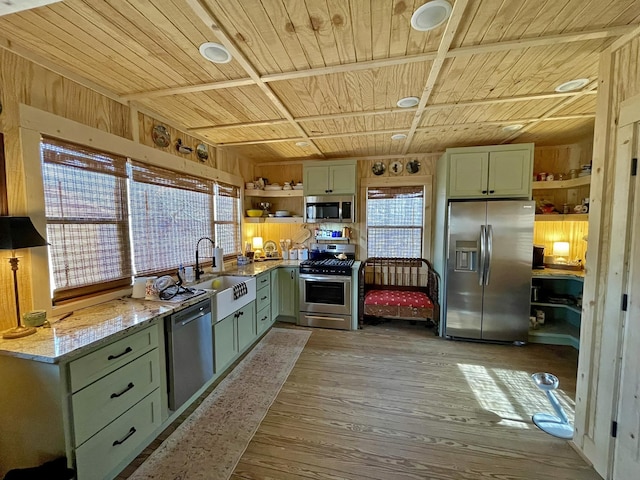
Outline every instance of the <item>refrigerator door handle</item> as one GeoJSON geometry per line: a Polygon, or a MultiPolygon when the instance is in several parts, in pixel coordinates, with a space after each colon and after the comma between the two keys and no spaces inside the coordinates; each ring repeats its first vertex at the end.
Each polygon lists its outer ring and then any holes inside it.
{"type": "Polygon", "coordinates": [[[486,233],[487,239],[486,238],[487,252],[486,258],[485,277],[485,285],[489,285],[491,268],[492,256],[493,227],[489,224],[486,229],[486,233]]]}
{"type": "Polygon", "coordinates": [[[478,269],[479,279],[479,285],[485,285],[485,269],[487,245],[486,244],[486,229],[485,225],[480,225],[480,257],[478,269]]]}

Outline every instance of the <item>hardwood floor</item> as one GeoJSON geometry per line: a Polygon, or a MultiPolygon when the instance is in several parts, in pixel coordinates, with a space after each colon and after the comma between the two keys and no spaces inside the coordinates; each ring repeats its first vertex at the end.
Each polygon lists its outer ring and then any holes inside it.
{"type": "Polygon", "coordinates": [[[570,347],[535,345],[521,347],[442,340],[421,325],[412,326],[387,323],[352,332],[315,329],[291,374],[236,467],[232,479],[354,479],[467,479],[588,480],[600,478],[568,444],[541,431],[531,422],[531,415],[539,411],[553,412],[546,398],[533,384],[529,376],[536,371],[550,371],[560,378],[559,397],[572,420],[578,353],[570,347]]]}

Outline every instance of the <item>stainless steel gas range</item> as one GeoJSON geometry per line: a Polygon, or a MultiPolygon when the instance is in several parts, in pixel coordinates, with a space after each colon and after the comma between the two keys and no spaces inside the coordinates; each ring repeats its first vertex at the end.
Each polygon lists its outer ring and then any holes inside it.
{"type": "Polygon", "coordinates": [[[312,259],[301,262],[299,269],[300,289],[300,312],[298,324],[304,326],[342,329],[351,330],[353,309],[352,302],[352,268],[355,261],[355,246],[348,244],[311,244],[312,259]]]}

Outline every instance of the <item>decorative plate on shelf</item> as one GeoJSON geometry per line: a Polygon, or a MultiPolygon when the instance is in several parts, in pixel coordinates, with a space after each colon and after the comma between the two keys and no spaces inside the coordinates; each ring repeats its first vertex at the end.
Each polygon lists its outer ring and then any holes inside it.
{"type": "Polygon", "coordinates": [[[417,160],[412,160],[407,163],[406,169],[407,168],[407,173],[413,174],[417,173],[420,169],[420,162],[417,160]]]}
{"type": "Polygon", "coordinates": [[[209,157],[208,149],[206,145],[202,143],[199,143],[196,148],[196,152],[197,156],[200,161],[206,161],[209,157]]]}
{"type": "Polygon", "coordinates": [[[157,125],[153,128],[152,135],[152,139],[155,145],[163,148],[169,146],[171,140],[170,135],[166,128],[162,125],[157,125]]]}
{"type": "Polygon", "coordinates": [[[404,167],[402,162],[398,160],[397,160],[390,163],[389,168],[390,173],[397,175],[401,173],[402,172],[404,167]]]}
{"type": "Polygon", "coordinates": [[[271,240],[267,240],[264,244],[263,249],[265,253],[265,256],[269,257],[276,256],[278,252],[276,243],[275,242],[271,240]]]}
{"type": "Polygon", "coordinates": [[[386,165],[382,162],[378,161],[380,162],[375,162],[372,167],[372,170],[373,174],[378,176],[384,174],[386,170],[386,165]]]}

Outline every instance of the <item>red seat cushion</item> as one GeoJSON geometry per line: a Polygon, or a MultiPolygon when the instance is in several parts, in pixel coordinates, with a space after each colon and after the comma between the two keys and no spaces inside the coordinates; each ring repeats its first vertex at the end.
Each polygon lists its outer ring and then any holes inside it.
{"type": "Polygon", "coordinates": [[[392,306],[405,306],[417,308],[433,308],[433,303],[429,297],[424,292],[414,291],[379,290],[378,290],[367,291],[364,301],[365,305],[392,306]]]}

